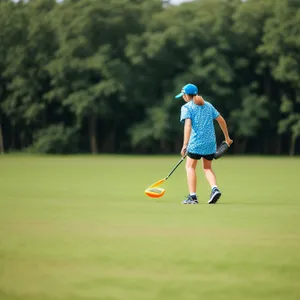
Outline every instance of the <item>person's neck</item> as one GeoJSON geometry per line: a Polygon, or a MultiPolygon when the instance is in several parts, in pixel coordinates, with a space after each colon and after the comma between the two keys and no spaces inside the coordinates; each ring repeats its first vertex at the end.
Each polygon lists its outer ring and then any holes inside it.
{"type": "Polygon", "coordinates": [[[199,96],[199,97],[193,99],[193,101],[195,104],[199,106],[203,106],[205,103],[204,99],[203,98],[199,96]]]}

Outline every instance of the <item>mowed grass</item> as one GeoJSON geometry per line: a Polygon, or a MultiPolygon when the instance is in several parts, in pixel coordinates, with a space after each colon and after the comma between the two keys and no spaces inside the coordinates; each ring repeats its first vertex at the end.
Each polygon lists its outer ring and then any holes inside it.
{"type": "Polygon", "coordinates": [[[223,195],[217,205],[206,205],[210,190],[200,167],[198,169],[198,185],[199,205],[184,206],[179,203],[187,193],[184,163],[164,185],[166,193],[163,198],[156,200],[148,198],[142,193],[148,185],[166,176],[180,158],[179,156],[73,156],[69,157],[17,156],[0,156],[0,300],[48,300],[53,299],[76,300],[86,299],[115,300],[144,300],[160,299],[165,300],[234,299],[300,299],[300,158],[225,157],[213,163],[223,195]]]}

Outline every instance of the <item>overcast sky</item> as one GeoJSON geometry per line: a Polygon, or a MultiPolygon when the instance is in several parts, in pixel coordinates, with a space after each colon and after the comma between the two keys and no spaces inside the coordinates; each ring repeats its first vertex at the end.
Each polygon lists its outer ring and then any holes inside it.
{"type": "Polygon", "coordinates": [[[171,3],[174,4],[179,4],[184,2],[188,2],[192,0],[171,0],[171,3]]]}
{"type": "MultiPolygon", "coordinates": [[[[193,0],[171,0],[170,2],[173,4],[180,4],[180,3],[192,1],[193,0]]],[[[19,0],[12,0],[16,2],[19,0]]],[[[62,0],[58,0],[60,1],[62,0]]]]}

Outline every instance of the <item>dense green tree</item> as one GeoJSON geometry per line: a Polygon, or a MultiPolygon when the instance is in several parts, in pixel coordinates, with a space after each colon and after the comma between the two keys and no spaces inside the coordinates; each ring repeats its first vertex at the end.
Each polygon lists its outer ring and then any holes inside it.
{"type": "MultiPolygon", "coordinates": [[[[170,1],[152,0],[67,0],[61,1],[49,0],[9,1],[0,1],[0,152],[23,149],[47,153],[102,152],[163,153],[179,152],[182,139],[182,126],[179,122],[180,107],[184,102],[173,97],[187,81],[196,84],[204,98],[212,103],[228,121],[229,128],[234,140],[233,153],[299,153],[300,119],[300,1],[282,0],[197,0],[179,5],[171,5],[170,1]]],[[[217,130],[218,141],[222,138],[221,132],[217,130]]]]}
{"type": "Polygon", "coordinates": [[[112,1],[78,1],[74,3],[70,1],[66,1],[57,8],[57,18],[56,23],[60,41],[60,47],[56,53],[55,58],[49,63],[48,68],[52,76],[52,90],[46,95],[50,100],[56,99],[69,108],[75,117],[79,128],[86,122],[88,123],[88,132],[91,150],[94,153],[98,152],[98,127],[103,132],[99,134],[103,137],[101,147],[110,151],[115,151],[116,128],[121,125],[119,121],[122,111],[118,111],[118,106],[121,107],[126,99],[126,87],[131,87],[128,83],[128,77],[134,79],[130,74],[130,68],[124,52],[127,42],[127,37],[131,34],[137,34],[140,30],[139,23],[144,16],[139,5],[139,1],[124,1],[114,0],[112,1]]]}
{"type": "Polygon", "coordinates": [[[55,34],[51,27],[47,12],[52,9],[55,4],[54,0],[41,1],[31,1],[27,4],[22,2],[12,5],[10,2],[2,11],[5,24],[4,28],[5,64],[2,75],[6,84],[6,97],[2,104],[2,108],[11,121],[11,125],[15,130],[20,132],[18,140],[19,140],[21,149],[28,146],[32,143],[32,131],[47,125],[47,117],[46,104],[43,97],[45,92],[49,87],[49,75],[45,69],[45,65],[51,59],[52,53],[56,46],[55,41],[55,34]],[[31,15],[36,16],[31,19],[31,15]]]}
{"type": "Polygon", "coordinates": [[[300,43],[300,3],[297,1],[287,1],[274,1],[272,8],[272,15],[266,22],[261,46],[259,48],[259,52],[263,58],[263,62],[270,71],[271,75],[280,85],[278,91],[278,98],[281,104],[276,107],[280,112],[278,126],[278,132],[281,134],[288,134],[290,137],[290,148],[289,152],[292,156],[295,152],[296,140],[300,133],[300,43]]]}

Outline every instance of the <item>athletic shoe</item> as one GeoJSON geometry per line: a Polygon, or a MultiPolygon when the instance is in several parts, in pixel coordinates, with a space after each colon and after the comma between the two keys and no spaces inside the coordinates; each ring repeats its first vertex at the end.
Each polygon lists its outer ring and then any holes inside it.
{"type": "Polygon", "coordinates": [[[191,198],[193,197],[189,195],[188,194],[187,199],[186,199],[180,203],[184,204],[198,204],[197,198],[195,199],[191,198]]]}
{"type": "Polygon", "coordinates": [[[221,196],[221,193],[218,188],[215,187],[212,191],[210,197],[210,198],[207,203],[210,204],[215,204],[221,196]]]}

